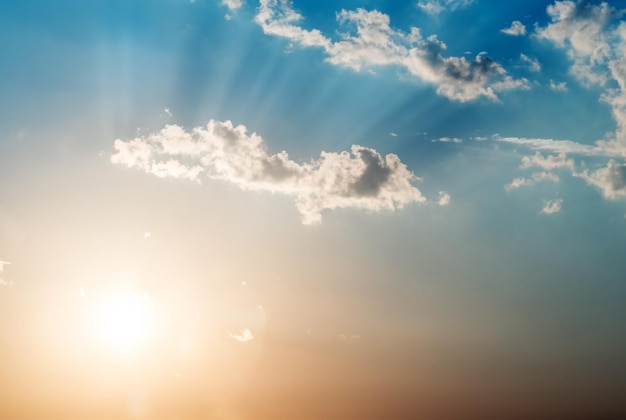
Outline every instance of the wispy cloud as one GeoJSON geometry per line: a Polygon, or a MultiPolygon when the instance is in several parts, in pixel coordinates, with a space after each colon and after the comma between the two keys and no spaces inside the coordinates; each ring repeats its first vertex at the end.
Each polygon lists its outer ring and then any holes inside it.
{"type": "Polygon", "coordinates": [[[374,211],[399,209],[410,203],[426,203],[426,199],[413,184],[419,180],[395,154],[382,155],[373,149],[354,144],[348,152],[321,152],[320,157],[307,163],[299,163],[291,160],[285,151],[269,155],[264,139],[256,133],[249,134],[246,127],[242,125],[235,126],[229,121],[210,120],[206,127],[196,127],[189,131],[177,125],[167,125],[158,132],[126,141],[118,139],[114,143],[115,153],[110,157],[113,163],[135,168],[156,176],[184,178],[198,181],[201,174],[211,179],[231,182],[246,190],[264,191],[294,196],[304,224],[321,223],[323,211],[341,208],[352,208],[374,211]]]}
{"type": "Polygon", "coordinates": [[[554,200],[549,200],[545,202],[543,207],[541,213],[546,214],[553,214],[558,213],[561,211],[563,200],[561,199],[552,199],[554,200]]]}
{"type": "Polygon", "coordinates": [[[546,181],[559,182],[559,177],[555,174],[548,172],[542,171],[533,174],[530,178],[521,177],[513,179],[509,184],[505,185],[505,189],[508,190],[516,189],[521,187],[534,185],[539,182],[546,181]]]}
{"type": "Polygon", "coordinates": [[[513,21],[510,27],[502,29],[499,31],[507,35],[514,36],[522,36],[526,35],[526,26],[519,21],[513,21]]]}
{"type": "Polygon", "coordinates": [[[555,80],[550,79],[549,84],[550,89],[554,91],[562,92],[566,92],[568,90],[566,81],[558,82],[553,81],[555,80]]]}
{"type": "Polygon", "coordinates": [[[526,147],[532,150],[588,156],[608,157],[615,156],[613,157],[622,156],[622,152],[614,148],[608,147],[608,145],[590,145],[576,142],[569,140],[564,140],[540,138],[506,137],[502,137],[498,135],[491,136],[495,141],[500,142],[514,144],[526,147]]]}
{"type": "Polygon", "coordinates": [[[458,144],[463,142],[464,141],[460,138],[442,137],[441,138],[433,139],[432,142],[452,143],[454,143],[458,144]]]}
{"type": "Polygon", "coordinates": [[[255,338],[249,329],[243,329],[237,334],[233,334],[229,332],[229,337],[237,341],[244,343],[252,341],[255,338]]]}
{"type": "Polygon", "coordinates": [[[533,57],[530,57],[522,53],[521,55],[520,53],[520,59],[530,71],[537,72],[541,71],[541,65],[537,59],[533,57]]]}
{"type": "Polygon", "coordinates": [[[450,11],[466,7],[475,1],[473,0],[420,0],[417,4],[418,7],[427,13],[434,15],[439,14],[447,10],[450,11]]]}
{"type": "Polygon", "coordinates": [[[4,266],[6,265],[10,265],[11,263],[5,261],[1,261],[0,259],[0,285],[7,285],[10,283],[3,279],[2,274],[4,271],[4,266]]]}
{"type": "Polygon", "coordinates": [[[418,27],[412,27],[408,33],[391,28],[389,16],[376,10],[370,11],[359,9],[352,11],[342,10],[336,14],[338,22],[351,30],[341,33],[341,40],[334,42],[316,29],[308,30],[297,25],[304,18],[291,8],[289,1],[269,0],[261,0],[255,20],[263,29],[266,34],[286,38],[294,45],[302,47],[315,47],[323,49],[328,63],[358,71],[365,67],[386,66],[396,66],[402,68],[414,77],[436,86],[437,93],[450,99],[463,102],[485,97],[497,101],[499,92],[515,89],[529,89],[529,82],[525,79],[515,79],[508,75],[503,67],[483,53],[478,54],[474,59],[469,60],[464,57],[444,57],[447,46],[434,35],[424,38],[418,27]]]}

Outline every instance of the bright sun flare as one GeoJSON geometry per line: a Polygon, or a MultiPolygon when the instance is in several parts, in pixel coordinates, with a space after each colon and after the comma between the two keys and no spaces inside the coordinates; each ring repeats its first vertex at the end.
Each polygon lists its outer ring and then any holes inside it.
{"type": "Polygon", "coordinates": [[[152,328],[153,318],[150,295],[142,295],[131,293],[125,293],[112,296],[103,302],[98,312],[97,326],[100,334],[108,346],[112,347],[115,351],[126,354],[132,352],[144,344],[152,328]]]}

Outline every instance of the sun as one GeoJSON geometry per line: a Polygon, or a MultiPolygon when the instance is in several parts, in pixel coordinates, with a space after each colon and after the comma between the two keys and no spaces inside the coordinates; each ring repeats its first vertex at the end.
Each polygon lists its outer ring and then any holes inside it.
{"type": "Polygon", "coordinates": [[[97,311],[97,330],[106,345],[116,352],[127,355],[133,353],[146,344],[153,328],[154,318],[152,300],[148,294],[124,293],[118,293],[103,300],[97,311]]]}

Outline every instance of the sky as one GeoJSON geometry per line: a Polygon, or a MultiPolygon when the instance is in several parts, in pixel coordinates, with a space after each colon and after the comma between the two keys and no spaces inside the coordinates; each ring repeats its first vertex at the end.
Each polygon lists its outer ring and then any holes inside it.
{"type": "Polygon", "coordinates": [[[26,419],[129,419],[306,420],[429,419],[625,419],[626,359],[625,257],[626,233],[626,3],[620,1],[372,0],[92,0],[10,0],[0,3],[0,351],[0,417],[26,419]]]}

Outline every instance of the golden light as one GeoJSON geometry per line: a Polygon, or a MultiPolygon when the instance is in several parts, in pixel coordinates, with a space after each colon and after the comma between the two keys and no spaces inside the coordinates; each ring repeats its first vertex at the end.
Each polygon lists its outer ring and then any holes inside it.
{"type": "Polygon", "coordinates": [[[96,325],[98,334],[108,347],[119,353],[127,355],[134,352],[146,343],[154,328],[154,312],[151,298],[148,294],[143,295],[127,292],[113,295],[102,302],[97,311],[97,321],[96,325]]]}

